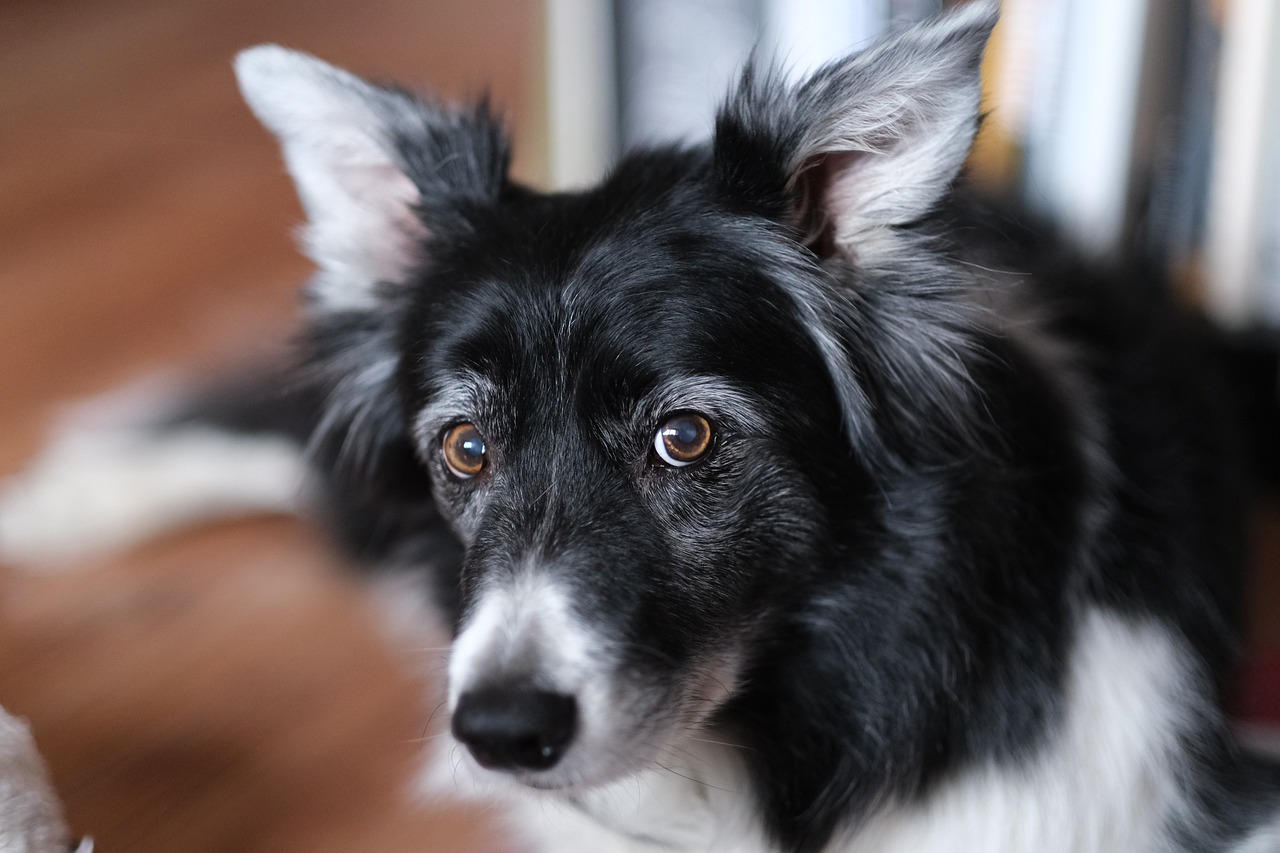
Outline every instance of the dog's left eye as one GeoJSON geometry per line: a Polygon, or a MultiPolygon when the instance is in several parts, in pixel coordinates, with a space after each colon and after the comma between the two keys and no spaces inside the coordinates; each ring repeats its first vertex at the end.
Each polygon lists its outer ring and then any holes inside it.
{"type": "Polygon", "coordinates": [[[692,464],[705,456],[710,450],[715,431],[708,418],[695,412],[674,414],[666,419],[655,434],[653,447],[656,454],[663,462],[673,467],[684,467],[692,464]]]}
{"type": "Polygon", "coordinates": [[[483,436],[474,424],[465,422],[454,425],[444,433],[441,443],[441,450],[446,465],[452,474],[461,479],[472,479],[484,471],[487,459],[487,447],[483,436]]]}

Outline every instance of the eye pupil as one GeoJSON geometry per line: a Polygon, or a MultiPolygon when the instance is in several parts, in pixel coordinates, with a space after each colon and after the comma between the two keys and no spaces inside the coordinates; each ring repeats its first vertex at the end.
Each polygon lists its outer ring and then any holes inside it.
{"type": "Polygon", "coordinates": [[[696,413],[686,413],[669,417],[662,425],[655,436],[654,449],[659,458],[668,465],[675,467],[684,467],[702,458],[710,450],[713,434],[712,425],[706,417],[696,413]]]}
{"type": "Polygon", "coordinates": [[[447,430],[442,438],[441,449],[444,460],[451,473],[462,479],[471,479],[483,471],[487,462],[487,447],[483,436],[472,423],[460,423],[447,430]]]}
{"type": "Polygon", "coordinates": [[[696,443],[700,432],[699,425],[688,418],[682,418],[672,422],[667,428],[666,432],[669,440],[682,445],[690,445],[696,443]]]}

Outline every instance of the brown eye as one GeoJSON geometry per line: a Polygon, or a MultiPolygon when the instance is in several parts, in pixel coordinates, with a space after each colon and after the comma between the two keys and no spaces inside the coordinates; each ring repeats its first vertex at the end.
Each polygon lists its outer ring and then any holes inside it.
{"type": "Polygon", "coordinates": [[[661,426],[654,437],[654,449],[659,458],[668,465],[675,467],[685,467],[704,457],[710,449],[714,433],[712,425],[708,419],[701,414],[690,412],[671,416],[661,426]]]}
{"type": "Polygon", "coordinates": [[[487,460],[487,450],[485,441],[482,435],[474,424],[464,422],[449,428],[443,435],[441,448],[445,463],[452,474],[462,479],[470,479],[480,474],[485,468],[487,460]]]}

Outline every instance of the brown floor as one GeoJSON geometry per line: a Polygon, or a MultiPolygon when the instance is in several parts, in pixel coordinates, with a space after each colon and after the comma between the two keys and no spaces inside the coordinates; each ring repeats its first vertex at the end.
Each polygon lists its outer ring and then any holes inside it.
{"type": "MultiPolygon", "coordinates": [[[[428,86],[456,98],[490,91],[525,135],[516,170],[536,179],[540,51],[540,5],[499,0],[320,0],[8,0],[0,6],[0,389],[0,476],[13,472],[37,448],[55,405],[161,369],[196,371],[280,347],[292,328],[296,286],[309,269],[289,237],[300,215],[274,145],[239,102],[228,62],[237,49],[267,40],[298,47],[352,68],[428,86]]],[[[495,834],[479,815],[417,804],[405,793],[428,733],[428,689],[413,673],[434,669],[434,652],[409,648],[383,636],[364,589],[340,570],[312,530],[288,519],[215,526],[63,573],[35,577],[0,567],[0,704],[29,719],[76,830],[94,834],[102,851],[416,851],[496,850],[495,834]]]]}
{"type": "MultiPolygon", "coordinates": [[[[488,85],[525,134],[516,170],[537,179],[538,6],[532,2],[421,0],[8,0],[0,5],[0,389],[0,476],[15,471],[38,446],[55,403],[108,389],[142,373],[176,367],[194,371],[280,346],[292,326],[295,286],[308,269],[289,241],[299,211],[273,146],[238,101],[228,63],[235,49],[268,39],[307,49],[341,64],[466,96],[488,85]]],[[[235,851],[484,851],[500,847],[483,815],[416,804],[404,793],[430,732],[428,690],[414,673],[432,670],[435,653],[386,638],[363,587],[343,574],[312,530],[284,518],[205,528],[61,574],[31,575],[0,567],[0,704],[30,719],[76,829],[94,834],[102,851],[235,851]]],[[[1250,598],[1256,637],[1280,648],[1280,524],[1270,524],[1270,558],[1250,598]]]]}

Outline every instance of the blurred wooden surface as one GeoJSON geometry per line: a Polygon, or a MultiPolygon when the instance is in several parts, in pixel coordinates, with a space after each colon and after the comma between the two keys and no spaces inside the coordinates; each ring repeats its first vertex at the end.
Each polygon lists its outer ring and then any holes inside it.
{"type": "MultiPolygon", "coordinates": [[[[301,216],[274,144],[240,103],[229,64],[237,49],[269,40],[300,48],[355,70],[422,86],[454,98],[490,91],[523,136],[516,169],[537,178],[541,25],[539,4],[504,0],[318,0],[8,0],[0,6],[0,389],[0,476],[13,472],[36,450],[56,405],[156,371],[197,372],[282,348],[293,327],[296,289],[309,270],[290,237],[301,216]]],[[[39,577],[0,567],[0,704],[29,719],[76,831],[95,835],[101,851],[381,851],[481,851],[498,849],[497,836],[476,814],[420,804],[409,793],[432,712],[428,686],[416,674],[438,668],[438,653],[386,637],[364,587],[343,573],[314,532],[284,518],[202,529],[67,572],[39,577]]]]}

